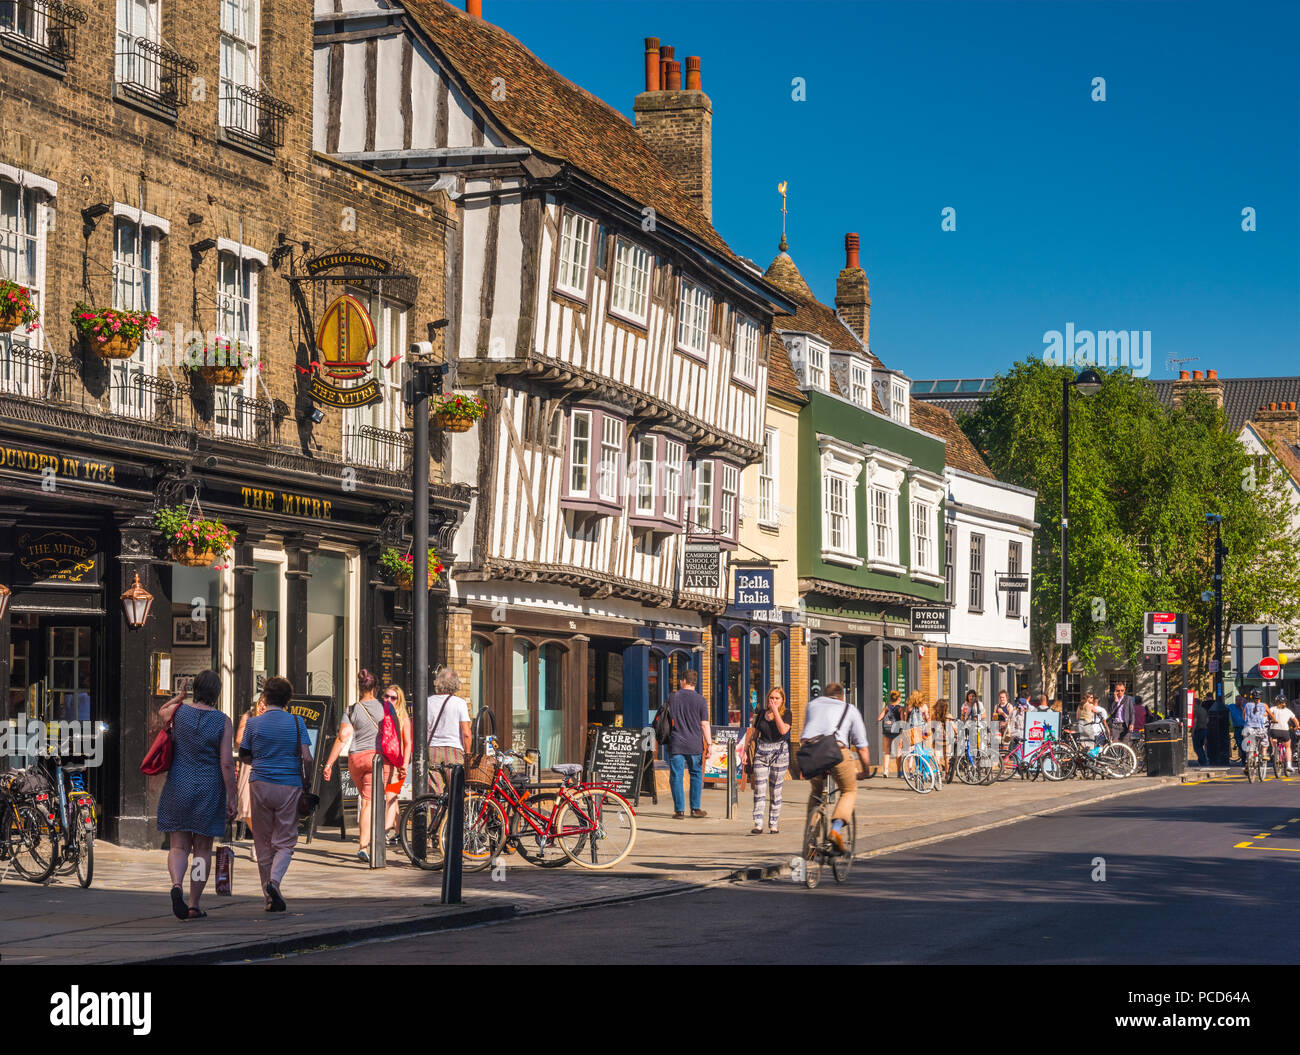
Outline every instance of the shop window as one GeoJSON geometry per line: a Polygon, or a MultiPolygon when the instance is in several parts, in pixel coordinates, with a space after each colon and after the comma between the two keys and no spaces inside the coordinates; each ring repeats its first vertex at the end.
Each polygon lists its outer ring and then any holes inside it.
{"type": "Polygon", "coordinates": [[[564,761],[563,742],[564,725],[562,680],[563,654],[558,645],[548,644],[538,649],[537,699],[538,734],[537,745],[540,757],[539,764],[544,769],[564,761]]]}
{"type": "Polygon", "coordinates": [[[310,553],[308,565],[311,576],[308,582],[307,599],[307,694],[336,695],[341,706],[348,704],[355,688],[346,681],[348,605],[348,558],[342,554],[324,551],[310,553]]]}
{"type": "Polygon", "coordinates": [[[728,725],[740,725],[744,715],[744,708],[747,704],[745,660],[747,650],[746,633],[740,628],[732,627],[726,639],[727,652],[725,657],[726,669],[726,720],[728,725]]]}
{"type": "Polygon", "coordinates": [[[764,677],[764,656],[768,643],[766,637],[761,631],[754,629],[749,632],[749,659],[748,682],[745,698],[745,704],[741,718],[742,723],[748,724],[749,718],[758,707],[765,705],[767,689],[764,677]]]}
{"type": "MultiPolygon", "coordinates": [[[[770,673],[768,691],[772,688],[780,687],[786,692],[787,702],[789,698],[789,691],[786,685],[786,657],[788,646],[788,639],[786,635],[779,633],[774,633],[771,637],[769,645],[770,659],[770,673]]],[[[764,693],[762,702],[766,702],[766,693],[764,693]]]]}
{"type": "Polygon", "coordinates": [[[471,643],[471,669],[469,689],[470,713],[474,715],[487,704],[487,680],[486,673],[490,644],[482,638],[475,636],[471,643]]]}
{"type": "MultiPolygon", "coordinates": [[[[280,607],[281,567],[278,563],[258,561],[254,564],[253,585],[253,640],[251,644],[251,658],[254,675],[254,690],[259,693],[267,677],[284,674],[279,653],[281,621],[280,607]]],[[[245,701],[236,701],[237,706],[245,701]]]]}

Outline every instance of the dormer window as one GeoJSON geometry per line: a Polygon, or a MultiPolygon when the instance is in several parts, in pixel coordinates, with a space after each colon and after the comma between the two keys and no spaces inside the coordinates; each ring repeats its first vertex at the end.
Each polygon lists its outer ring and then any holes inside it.
{"type": "Polygon", "coordinates": [[[563,293],[585,300],[588,293],[588,284],[591,270],[595,225],[592,219],[579,213],[565,209],[562,221],[556,288],[563,293]]]}
{"type": "Polygon", "coordinates": [[[870,366],[855,359],[850,361],[850,397],[852,402],[866,409],[871,409],[870,380],[870,366]]]}
{"type": "Polygon", "coordinates": [[[905,380],[893,377],[890,384],[890,415],[893,420],[904,425],[909,424],[908,387],[905,380]]]}
{"type": "Polygon", "coordinates": [[[825,391],[829,390],[828,352],[826,348],[809,341],[807,345],[807,386],[825,391]]]}
{"type": "Polygon", "coordinates": [[[702,287],[692,281],[682,278],[678,322],[677,342],[678,348],[703,359],[707,354],[712,301],[710,294],[702,287]]]}

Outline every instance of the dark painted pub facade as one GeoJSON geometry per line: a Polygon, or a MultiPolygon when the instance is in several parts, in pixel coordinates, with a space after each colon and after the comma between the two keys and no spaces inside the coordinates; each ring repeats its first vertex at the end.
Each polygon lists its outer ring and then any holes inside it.
{"type": "MultiPolygon", "coordinates": [[[[267,675],[284,674],[300,692],[350,703],[356,671],[362,666],[409,687],[409,597],[378,573],[377,558],[382,544],[399,544],[410,528],[410,476],[316,459],[270,444],[232,443],[186,429],[154,428],[0,393],[0,582],[12,590],[0,630],[1,720],[83,720],[108,724],[102,765],[88,772],[88,785],[103,808],[102,837],[129,846],[159,846],[153,816],[163,777],[144,777],[138,766],[158,726],[157,710],[180,680],[210,666],[224,675],[223,709],[238,721],[267,675]],[[196,496],[205,516],[216,516],[238,533],[238,544],[214,569],[174,564],[152,519],[155,506],[190,503],[196,496]],[[120,597],[137,577],[154,599],[144,626],[131,627],[120,597]]],[[[444,553],[468,502],[459,492],[435,484],[430,535],[444,553]]],[[[439,657],[447,590],[433,591],[430,655],[439,657]]]]}

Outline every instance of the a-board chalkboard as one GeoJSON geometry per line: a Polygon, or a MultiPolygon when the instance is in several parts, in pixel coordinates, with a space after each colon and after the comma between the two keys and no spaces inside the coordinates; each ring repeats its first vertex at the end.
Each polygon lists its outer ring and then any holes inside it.
{"type": "Polygon", "coordinates": [[[337,764],[332,780],[324,781],[322,772],[326,758],[337,734],[338,721],[332,696],[293,696],[287,709],[302,716],[312,741],[313,769],[311,788],[320,798],[320,804],[307,823],[307,841],[310,842],[319,826],[338,824],[341,836],[346,837],[339,776],[337,764]]]}
{"type": "Polygon", "coordinates": [[[638,800],[646,766],[649,746],[654,743],[653,732],[649,729],[644,729],[599,726],[590,728],[586,771],[589,781],[610,785],[625,797],[638,800]]]}

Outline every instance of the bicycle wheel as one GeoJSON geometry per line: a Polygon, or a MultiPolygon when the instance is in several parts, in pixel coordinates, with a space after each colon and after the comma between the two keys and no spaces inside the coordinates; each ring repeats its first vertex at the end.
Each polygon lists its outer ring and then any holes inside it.
{"type": "Polygon", "coordinates": [[[1038,770],[1046,780],[1053,782],[1059,782],[1065,779],[1065,769],[1057,755],[1055,748],[1048,748],[1040,757],[1038,761],[1038,770]]]}
{"type": "Polygon", "coordinates": [[[74,818],[76,846],[76,869],[79,883],[82,888],[89,888],[93,880],[94,866],[95,823],[93,808],[80,804],[74,812],[74,818]]]}
{"type": "Polygon", "coordinates": [[[924,780],[921,763],[916,753],[910,751],[901,758],[901,764],[904,780],[913,791],[920,793],[924,780]]]}
{"type": "Polygon", "coordinates": [[[832,856],[831,861],[833,874],[836,881],[843,884],[847,879],[853,863],[856,839],[856,818],[851,818],[846,826],[847,835],[846,840],[846,848],[844,853],[832,856]]]}
{"type": "Polygon", "coordinates": [[[439,870],[444,866],[445,858],[441,837],[446,796],[438,795],[426,795],[411,801],[402,811],[398,824],[399,844],[413,865],[426,870],[439,870]],[[417,839],[417,823],[421,829],[417,839]]]}
{"type": "Polygon", "coordinates": [[[637,826],[634,810],[627,800],[615,792],[606,789],[590,788],[567,797],[557,822],[557,839],[563,852],[578,865],[592,869],[607,869],[617,864],[629,854],[636,840],[637,826]]]}
{"type": "Polygon", "coordinates": [[[1282,760],[1282,752],[1278,743],[1274,743],[1271,758],[1271,765],[1273,776],[1278,779],[1282,778],[1284,770],[1282,760]]]}
{"type": "MultiPolygon", "coordinates": [[[[508,837],[509,827],[505,814],[498,803],[479,794],[470,794],[465,796],[462,856],[462,869],[466,872],[477,872],[487,869],[500,854],[508,837]]],[[[441,834],[445,844],[448,810],[443,816],[441,834]]]]}
{"type": "Polygon", "coordinates": [[[1118,742],[1112,742],[1103,747],[1101,754],[1111,766],[1116,776],[1121,777],[1127,777],[1136,772],[1137,766],[1136,754],[1128,745],[1118,742]]]}
{"type": "MultiPolygon", "coordinates": [[[[510,837],[521,856],[530,863],[543,868],[554,868],[566,865],[572,860],[564,851],[556,838],[547,838],[538,834],[517,809],[510,812],[510,837]]],[[[550,817],[555,811],[559,797],[555,792],[528,795],[527,805],[534,811],[544,817],[550,817]]],[[[578,838],[576,848],[579,853],[585,846],[587,837],[585,830],[578,838]]]]}
{"type": "Polygon", "coordinates": [[[32,882],[43,883],[53,872],[59,859],[57,837],[47,818],[34,807],[27,805],[11,805],[7,815],[5,839],[8,854],[19,874],[32,882]]]}
{"type": "Polygon", "coordinates": [[[827,837],[825,816],[820,809],[808,816],[803,845],[804,884],[809,889],[815,889],[820,881],[824,862],[823,849],[827,837]]]}
{"type": "Polygon", "coordinates": [[[955,775],[958,780],[967,785],[975,785],[981,783],[982,775],[978,770],[974,761],[963,754],[958,760],[955,769],[955,775]]]}
{"type": "Polygon", "coordinates": [[[994,771],[994,780],[999,781],[1007,780],[1018,772],[1022,764],[1017,753],[1018,747],[999,754],[997,766],[994,771]]]}

